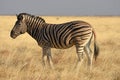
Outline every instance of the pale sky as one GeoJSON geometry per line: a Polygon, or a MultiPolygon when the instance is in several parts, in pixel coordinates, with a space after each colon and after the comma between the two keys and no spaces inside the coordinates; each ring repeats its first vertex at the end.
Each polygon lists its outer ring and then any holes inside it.
{"type": "Polygon", "coordinates": [[[13,15],[18,14],[22,12],[31,13],[29,14],[43,15],[48,16],[52,15],[63,16],[73,16],[90,15],[92,16],[97,15],[113,15],[115,16],[120,15],[120,0],[0,0],[0,14],[4,14],[13,15]]]}

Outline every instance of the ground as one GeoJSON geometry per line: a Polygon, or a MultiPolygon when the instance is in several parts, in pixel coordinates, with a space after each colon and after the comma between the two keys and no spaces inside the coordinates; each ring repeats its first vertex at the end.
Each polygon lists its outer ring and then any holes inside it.
{"type": "Polygon", "coordinates": [[[120,80],[120,17],[118,16],[98,16],[94,17],[84,16],[78,17],[80,16],[41,16],[49,23],[62,23],[75,20],[82,20],[87,22],[91,24],[94,28],[96,32],[97,40],[97,42],[100,48],[100,53],[96,62],[93,58],[93,67],[91,72],[87,71],[87,60],[85,56],[84,55],[85,58],[83,63],[77,76],[75,74],[75,70],[74,72],[73,68],[77,59],[76,51],[74,46],[68,49],[62,49],[64,50],[56,49],[52,49],[53,62],[55,67],[54,71],[49,69],[43,70],[42,64],[41,61],[42,52],[40,47],[38,46],[37,42],[26,33],[22,35],[21,35],[15,39],[10,38],[10,32],[14,25],[16,20],[16,16],[0,16],[0,80],[120,80]]]}

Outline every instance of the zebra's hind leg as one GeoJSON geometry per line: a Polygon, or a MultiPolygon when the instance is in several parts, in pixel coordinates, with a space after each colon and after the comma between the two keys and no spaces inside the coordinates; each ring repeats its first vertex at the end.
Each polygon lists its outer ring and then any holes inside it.
{"type": "Polygon", "coordinates": [[[92,63],[93,55],[92,50],[90,48],[90,44],[89,43],[87,44],[86,45],[84,49],[88,59],[88,70],[91,71],[92,67],[92,63]]]}
{"type": "Polygon", "coordinates": [[[51,48],[49,47],[43,47],[43,53],[42,60],[44,67],[46,64],[45,65],[46,59],[47,56],[47,60],[49,65],[52,69],[54,69],[52,59],[51,52],[51,48]]]}
{"type": "Polygon", "coordinates": [[[82,63],[83,59],[83,57],[84,53],[83,55],[84,50],[84,46],[80,45],[81,44],[76,44],[76,50],[78,58],[78,60],[75,67],[77,71],[78,72],[82,63]]]}

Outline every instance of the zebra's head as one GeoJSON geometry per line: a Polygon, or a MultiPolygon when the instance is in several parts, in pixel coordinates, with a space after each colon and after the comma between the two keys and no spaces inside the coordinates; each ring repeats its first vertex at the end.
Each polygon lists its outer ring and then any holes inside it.
{"type": "Polygon", "coordinates": [[[25,20],[25,12],[24,14],[22,13],[18,15],[15,16],[17,16],[17,20],[12,30],[11,31],[10,36],[14,39],[21,34],[25,33],[27,30],[27,26],[25,20]]]}

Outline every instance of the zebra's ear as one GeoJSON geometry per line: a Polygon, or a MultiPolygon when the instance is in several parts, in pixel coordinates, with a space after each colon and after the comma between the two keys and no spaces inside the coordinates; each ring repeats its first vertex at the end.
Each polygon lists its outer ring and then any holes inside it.
{"type": "Polygon", "coordinates": [[[18,16],[18,14],[15,15],[18,16]]]}

